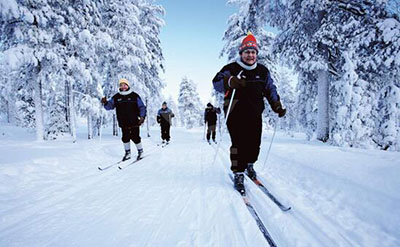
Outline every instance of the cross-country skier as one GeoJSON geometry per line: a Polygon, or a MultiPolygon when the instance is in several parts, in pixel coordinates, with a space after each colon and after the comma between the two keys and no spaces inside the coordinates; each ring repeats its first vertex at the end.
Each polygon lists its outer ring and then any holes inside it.
{"type": "Polygon", "coordinates": [[[125,153],[122,160],[125,161],[131,158],[130,139],[135,143],[138,153],[137,159],[141,158],[143,154],[143,148],[142,146],[139,127],[143,124],[146,116],[146,108],[144,104],[139,95],[132,90],[127,79],[123,78],[119,80],[119,92],[114,95],[109,101],[104,96],[101,100],[106,110],[111,110],[115,108],[119,127],[122,129],[122,141],[124,145],[125,153]]]}
{"type": "Polygon", "coordinates": [[[165,102],[162,103],[162,107],[163,108],[159,109],[157,116],[157,122],[160,124],[161,128],[161,135],[162,143],[165,144],[163,143],[169,144],[170,138],[170,128],[172,123],[171,119],[175,116],[173,112],[167,107],[167,103],[165,102]]]}
{"type": "Polygon", "coordinates": [[[204,113],[204,123],[207,124],[207,135],[206,137],[209,144],[210,144],[210,138],[212,135],[212,139],[215,144],[216,142],[216,130],[217,118],[217,114],[220,114],[221,112],[220,108],[218,108],[214,107],[211,103],[208,103],[204,113]]]}
{"type": "Polygon", "coordinates": [[[257,161],[260,149],[262,129],[262,113],[264,109],[264,102],[263,98],[266,97],[272,109],[279,117],[283,117],[286,113],[286,109],[283,108],[278,94],[269,70],[262,64],[257,63],[257,56],[259,49],[257,45],[256,38],[249,32],[247,36],[243,39],[239,48],[239,54],[240,58],[236,61],[225,66],[217,73],[213,80],[214,89],[219,92],[225,94],[225,99],[224,110],[226,115],[228,114],[227,126],[231,139],[232,144],[230,148],[231,169],[234,174],[234,186],[240,192],[244,192],[244,173],[246,169],[249,178],[256,179],[256,174],[253,165],[257,161]],[[230,113],[226,113],[231,100],[233,100],[230,111],[230,113]],[[234,89],[235,91],[234,99],[231,99],[234,89]]]}

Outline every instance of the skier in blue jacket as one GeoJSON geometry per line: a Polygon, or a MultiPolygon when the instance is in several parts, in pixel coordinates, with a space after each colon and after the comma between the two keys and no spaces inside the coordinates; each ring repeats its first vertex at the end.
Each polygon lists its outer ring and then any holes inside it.
{"type": "Polygon", "coordinates": [[[143,124],[146,116],[146,108],[144,104],[139,95],[134,92],[131,88],[127,79],[123,78],[119,80],[119,92],[114,95],[109,101],[104,96],[101,100],[106,110],[116,109],[116,114],[119,127],[122,129],[122,141],[124,145],[125,154],[122,160],[124,161],[131,158],[130,141],[131,140],[135,143],[138,153],[137,159],[141,158],[143,154],[143,148],[142,146],[139,127],[143,124]]]}
{"type": "Polygon", "coordinates": [[[232,99],[233,100],[227,122],[228,129],[231,139],[232,144],[230,148],[231,169],[234,174],[234,185],[237,190],[244,193],[244,175],[245,169],[250,179],[256,179],[256,174],[253,165],[257,161],[260,149],[262,129],[262,113],[264,109],[264,97],[267,99],[273,111],[281,117],[285,116],[286,110],[282,106],[280,99],[270,73],[264,65],[257,63],[257,55],[259,51],[255,37],[250,33],[243,39],[239,49],[240,58],[236,61],[225,66],[217,73],[213,80],[213,85],[215,90],[225,95],[224,111],[227,115],[227,109],[232,99]],[[234,100],[232,98],[233,90],[235,90],[234,100]]]}

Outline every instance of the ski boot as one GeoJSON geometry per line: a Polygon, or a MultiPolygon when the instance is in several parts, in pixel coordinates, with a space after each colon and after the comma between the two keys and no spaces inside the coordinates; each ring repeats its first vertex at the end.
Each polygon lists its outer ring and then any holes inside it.
{"type": "Polygon", "coordinates": [[[217,142],[214,138],[213,141],[216,145],[217,143],[217,142]]]}
{"type": "Polygon", "coordinates": [[[234,174],[234,188],[243,196],[247,195],[246,194],[244,184],[244,176],[243,172],[237,172],[235,173],[234,174]]]}
{"type": "Polygon", "coordinates": [[[255,180],[257,179],[257,175],[255,170],[254,169],[254,165],[253,163],[249,163],[246,171],[247,174],[250,179],[255,180]]]}
{"type": "Polygon", "coordinates": [[[143,149],[139,149],[138,152],[137,158],[135,159],[139,160],[143,158],[143,149]]]}
{"type": "Polygon", "coordinates": [[[129,150],[125,150],[125,154],[123,158],[122,157],[122,161],[125,161],[130,159],[131,157],[131,151],[129,150]]]}

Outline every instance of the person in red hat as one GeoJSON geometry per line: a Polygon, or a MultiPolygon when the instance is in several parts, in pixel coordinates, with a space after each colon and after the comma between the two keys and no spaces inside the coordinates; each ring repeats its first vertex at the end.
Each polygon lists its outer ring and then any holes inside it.
{"type": "Polygon", "coordinates": [[[119,92],[114,95],[109,101],[104,97],[100,100],[106,110],[111,110],[115,108],[119,127],[122,129],[122,141],[124,145],[125,153],[122,160],[122,162],[131,158],[130,139],[135,143],[138,152],[137,159],[141,158],[143,154],[143,149],[141,141],[140,132],[140,125],[142,125],[145,119],[146,115],[146,108],[144,104],[139,95],[132,90],[127,79],[123,78],[119,80],[119,92]]]}
{"type": "Polygon", "coordinates": [[[256,39],[250,31],[247,36],[243,39],[239,48],[239,59],[223,67],[216,75],[213,79],[213,86],[215,90],[225,95],[225,99],[224,110],[227,118],[227,126],[232,143],[230,149],[231,169],[234,174],[234,186],[241,194],[245,193],[244,184],[244,171],[252,179],[256,179],[256,173],[254,169],[254,163],[257,161],[260,149],[262,130],[262,113],[264,109],[264,97],[266,98],[272,109],[279,117],[283,117],[286,113],[286,109],[283,108],[278,94],[269,70],[264,65],[257,63],[257,57],[259,50],[256,39]],[[230,103],[232,103],[229,114],[227,111],[230,103]]]}

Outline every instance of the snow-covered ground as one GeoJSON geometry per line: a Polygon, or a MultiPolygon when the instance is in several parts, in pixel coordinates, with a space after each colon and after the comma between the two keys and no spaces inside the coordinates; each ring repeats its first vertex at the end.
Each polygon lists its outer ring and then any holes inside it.
{"type": "MultiPolygon", "coordinates": [[[[105,171],[98,171],[97,166],[109,164],[121,158],[123,153],[120,137],[112,137],[109,130],[105,130],[101,139],[85,140],[83,131],[75,144],[69,140],[40,142],[34,141],[34,136],[24,130],[2,124],[0,128],[0,246],[206,246],[249,247],[268,246],[238,193],[233,190],[229,176],[229,136],[225,134],[215,164],[213,162],[216,145],[207,145],[202,138],[203,129],[186,130],[179,128],[172,128],[172,143],[164,149],[156,145],[159,141],[159,128],[151,129],[151,137],[147,139],[144,128],[142,134],[145,152],[150,154],[145,159],[121,171],[114,167],[105,171]]],[[[249,196],[262,220],[278,246],[330,247],[345,246],[400,246],[400,153],[332,147],[318,142],[307,142],[301,135],[291,138],[279,132],[275,138],[267,164],[263,167],[272,133],[265,133],[260,156],[256,169],[266,185],[284,204],[292,206],[292,211],[283,212],[252,183],[246,180],[249,196]]]]}

